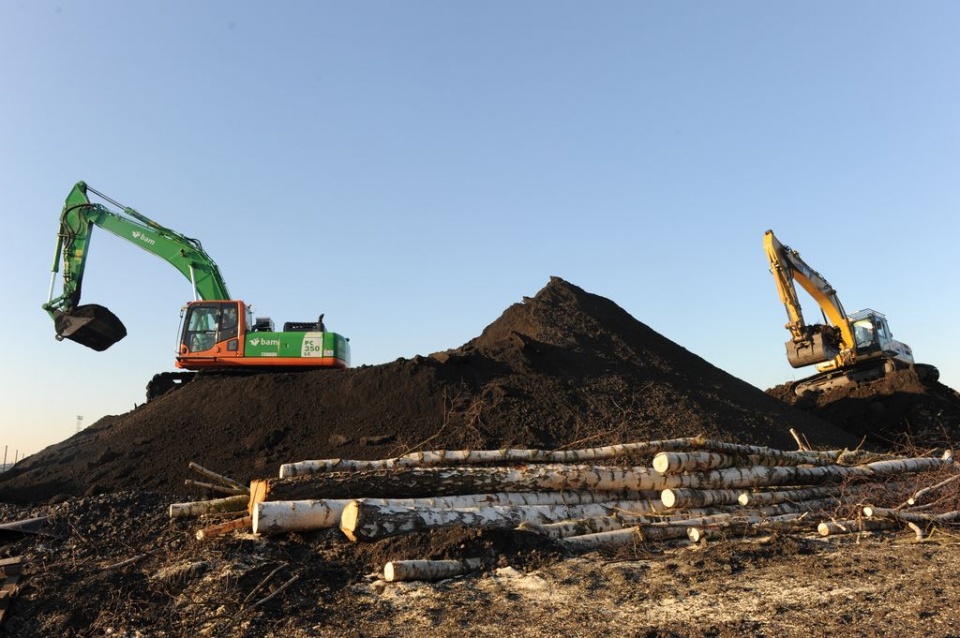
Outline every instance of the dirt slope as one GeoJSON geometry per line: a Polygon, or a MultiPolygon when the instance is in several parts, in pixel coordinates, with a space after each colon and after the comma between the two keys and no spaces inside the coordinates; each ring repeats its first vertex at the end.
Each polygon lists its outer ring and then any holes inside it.
{"type": "Polygon", "coordinates": [[[857,439],[770,396],[714,366],[641,323],[611,301],[555,277],[536,296],[511,306],[478,337],[459,348],[433,355],[343,371],[204,378],[129,413],[103,419],[73,437],[25,460],[0,480],[0,501],[43,501],[59,495],[81,495],[132,489],[182,490],[190,460],[241,480],[275,475],[280,463],[314,458],[381,458],[418,448],[553,447],[602,444],[703,434],[730,441],[793,447],[787,429],[796,427],[819,446],[855,445],[857,439]]]}

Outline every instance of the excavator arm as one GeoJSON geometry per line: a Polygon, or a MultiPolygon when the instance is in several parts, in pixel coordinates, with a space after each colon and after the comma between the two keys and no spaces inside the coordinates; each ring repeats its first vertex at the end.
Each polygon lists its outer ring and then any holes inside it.
{"type": "Polygon", "coordinates": [[[788,322],[785,327],[791,332],[791,341],[786,343],[788,359],[793,367],[801,367],[812,364],[833,361],[836,368],[852,361],[855,355],[855,343],[853,330],[836,292],[825,278],[803,261],[798,252],[779,242],[772,230],[767,230],[764,239],[764,246],[781,300],[787,310],[788,322]],[[799,284],[819,305],[827,324],[807,324],[804,319],[795,284],[799,284]]]}
{"type": "Polygon", "coordinates": [[[117,317],[105,307],[93,304],[80,306],[83,277],[93,228],[99,227],[165,260],[178,270],[191,282],[195,299],[210,300],[230,299],[229,292],[216,264],[204,250],[199,241],[162,226],[131,208],[123,206],[91,188],[81,181],[74,186],[67,198],[61,214],[48,300],[43,307],[54,320],[58,339],[67,338],[97,350],[104,350],[124,337],[127,331],[117,317]],[[120,209],[115,211],[88,199],[88,190],[120,209]],[[61,262],[63,287],[60,295],[54,298],[54,289],[61,262]]]}

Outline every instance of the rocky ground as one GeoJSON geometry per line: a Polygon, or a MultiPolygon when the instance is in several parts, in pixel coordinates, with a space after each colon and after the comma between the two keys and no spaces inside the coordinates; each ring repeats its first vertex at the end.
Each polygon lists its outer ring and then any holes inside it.
{"type": "MultiPolygon", "coordinates": [[[[22,556],[25,562],[20,591],[0,627],[0,636],[194,636],[456,635],[661,636],[960,635],[960,589],[954,572],[960,552],[951,528],[937,529],[920,543],[908,531],[821,539],[815,535],[777,534],[747,540],[735,538],[682,547],[646,543],[609,554],[574,555],[532,533],[451,529],[351,545],[337,530],[262,537],[239,532],[200,542],[193,534],[211,521],[167,518],[168,504],[206,495],[184,486],[190,460],[243,481],[275,475],[280,463],[309,458],[382,458],[417,449],[589,446],[703,434],[727,441],[795,449],[791,427],[822,448],[869,447],[938,453],[960,439],[960,395],[942,384],[922,385],[909,370],[851,393],[838,391],[801,404],[781,386],[766,393],[740,381],[658,334],[609,301],[555,278],[534,297],[510,307],[477,338],[454,350],[345,371],[232,378],[206,377],[124,415],[107,417],[68,440],[29,458],[0,478],[0,523],[46,515],[41,535],[0,532],[0,557],[22,556]],[[389,559],[483,557],[483,571],[439,583],[386,583],[375,576],[389,559]]],[[[886,498],[901,500],[911,486],[901,485],[886,498]]]]}

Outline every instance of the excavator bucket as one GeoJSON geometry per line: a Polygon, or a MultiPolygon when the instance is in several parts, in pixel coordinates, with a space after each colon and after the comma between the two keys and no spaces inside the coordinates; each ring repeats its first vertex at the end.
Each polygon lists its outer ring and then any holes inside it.
{"type": "Polygon", "coordinates": [[[832,360],[839,354],[838,350],[826,341],[821,333],[816,333],[811,335],[809,339],[797,342],[787,341],[785,345],[788,360],[792,367],[797,368],[832,360]]]}
{"type": "Polygon", "coordinates": [[[71,312],[58,313],[55,319],[55,328],[58,340],[66,338],[98,351],[105,350],[126,336],[127,332],[125,327],[115,314],[105,307],[93,304],[79,306],[71,312]]]}

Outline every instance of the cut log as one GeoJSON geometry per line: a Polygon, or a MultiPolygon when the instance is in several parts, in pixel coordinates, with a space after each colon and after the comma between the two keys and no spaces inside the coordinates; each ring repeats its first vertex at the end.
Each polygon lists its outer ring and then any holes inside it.
{"type": "Polygon", "coordinates": [[[739,517],[732,517],[727,520],[709,522],[688,527],[688,538],[695,543],[704,539],[729,538],[735,536],[750,536],[764,534],[777,530],[803,531],[815,528],[817,524],[809,518],[807,513],[793,513],[767,518],[755,516],[739,517]]]}
{"type": "Polygon", "coordinates": [[[825,463],[807,456],[789,455],[779,451],[762,454],[739,454],[704,451],[672,451],[657,453],[653,459],[652,466],[654,470],[663,474],[676,474],[684,472],[703,471],[740,466],[791,466],[816,464],[821,466],[825,463]]]}
{"type": "Polygon", "coordinates": [[[335,459],[304,461],[280,465],[280,478],[287,478],[331,471],[368,471],[387,470],[406,467],[451,467],[464,465],[487,464],[571,463],[575,464],[616,458],[629,455],[652,454],[666,450],[679,450],[702,444],[707,440],[697,437],[629,443],[574,450],[510,449],[492,450],[444,450],[415,452],[396,458],[376,460],[357,460],[335,459]]]}
{"type": "Polygon", "coordinates": [[[674,526],[637,526],[616,530],[565,538],[559,541],[564,547],[572,551],[582,552],[606,548],[622,547],[628,545],[637,545],[647,542],[672,542],[682,539],[684,544],[688,544],[690,540],[686,539],[687,527],[682,525],[674,526]]]}
{"type": "Polygon", "coordinates": [[[607,516],[559,521],[554,523],[523,523],[518,526],[518,530],[532,532],[553,539],[558,539],[615,530],[642,525],[649,525],[681,523],[686,524],[689,518],[707,514],[708,510],[691,510],[682,514],[660,516],[656,515],[639,515],[624,513],[607,516]]]}
{"type": "MultiPolygon", "coordinates": [[[[427,497],[399,499],[363,499],[369,504],[399,507],[414,506],[425,506],[449,509],[495,506],[550,505],[571,505],[610,502],[618,500],[656,500],[657,493],[563,491],[559,492],[525,492],[463,495],[431,498],[427,497]]],[[[352,499],[306,499],[291,501],[262,501],[253,505],[253,532],[259,534],[269,534],[339,527],[343,510],[352,499]]]]}
{"type": "Polygon", "coordinates": [[[841,534],[859,533],[865,531],[877,531],[896,528],[898,525],[895,521],[888,519],[855,519],[853,520],[834,521],[820,522],[817,528],[818,532],[821,536],[827,536],[841,534]]]}
{"type": "Polygon", "coordinates": [[[249,515],[231,521],[207,527],[198,531],[195,536],[199,540],[203,540],[213,538],[233,531],[250,530],[252,523],[252,519],[249,515]]]}
{"type": "Polygon", "coordinates": [[[742,492],[738,490],[704,490],[677,488],[663,490],[660,494],[660,499],[666,508],[699,508],[714,505],[732,505],[737,504],[742,492]]]}
{"type": "Polygon", "coordinates": [[[756,455],[777,457],[782,465],[812,464],[816,465],[833,463],[842,451],[819,451],[793,452],[758,446],[741,445],[711,440],[703,437],[683,438],[621,444],[573,450],[512,449],[494,450],[445,450],[416,452],[390,459],[372,460],[329,459],[304,461],[282,464],[280,470],[280,478],[289,478],[324,472],[388,470],[405,467],[428,467],[491,464],[563,463],[582,464],[629,456],[652,455],[664,451],[704,450],[739,456],[756,455]]]}
{"type": "Polygon", "coordinates": [[[422,506],[392,506],[378,505],[362,500],[356,500],[346,504],[341,517],[340,529],[352,541],[366,541],[396,535],[452,527],[469,527],[510,529],[522,523],[544,523],[576,518],[586,518],[609,515],[614,511],[641,514],[662,510],[660,502],[635,501],[621,501],[610,503],[577,505],[509,506],[496,506],[475,508],[445,509],[422,506]]]}
{"type": "Polygon", "coordinates": [[[954,511],[936,514],[931,514],[884,508],[869,506],[862,507],[863,514],[870,519],[888,519],[921,524],[940,524],[954,522],[960,519],[960,511],[954,511]]]}
{"type": "Polygon", "coordinates": [[[744,506],[761,506],[787,502],[821,499],[840,495],[840,488],[836,486],[826,486],[797,489],[789,489],[773,491],[747,492],[739,492],[738,503],[744,506]]]}
{"type": "Polygon", "coordinates": [[[917,504],[926,496],[939,490],[960,479],[960,474],[956,474],[943,481],[931,486],[921,489],[916,492],[904,503],[912,506],[917,504]]]}
{"type": "Polygon", "coordinates": [[[169,508],[169,514],[170,518],[193,517],[215,513],[240,512],[247,509],[249,496],[241,494],[227,497],[226,498],[171,504],[169,508]]]}
{"type": "Polygon", "coordinates": [[[519,467],[414,467],[385,471],[332,472],[292,478],[273,478],[257,482],[251,488],[251,500],[295,500],[337,498],[401,498],[430,497],[499,492],[565,491],[570,490],[623,491],[657,491],[676,486],[682,477],[664,477],[644,467],[625,468],[606,466],[544,464],[519,467]]]}
{"type": "Polygon", "coordinates": [[[441,580],[465,574],[479,569],[484,565],[481,558],[469,558],[462,560],[416,560],[394,561],[386,563],[384,570],[384,580],[388,582],[409,581],[419,580],[424,581],[430,581],[441,580]]]}

